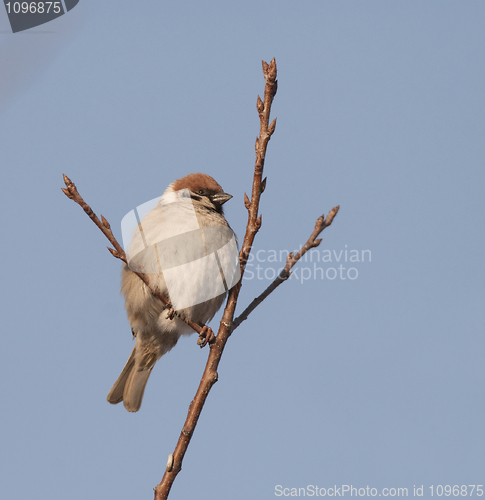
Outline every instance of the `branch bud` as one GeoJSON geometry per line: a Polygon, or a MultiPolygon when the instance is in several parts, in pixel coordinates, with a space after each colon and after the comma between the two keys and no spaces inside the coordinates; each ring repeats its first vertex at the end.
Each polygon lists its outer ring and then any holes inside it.
{"type": "Polygon", "coordinates": [[[340,206],[339,205],[335,207],[329,212],[329,213],[325,221],[325,225],[326,227],[330,226],[334,218],[337,214],[339,210],[340,206]]]}
{"type": "Polygon", "coordinates": [[[274,133],[276,125],[276,117],[271,123],[268,128],[268,132],[270,135],[270,136],[274,133]]]}
{"type": "Polygon", "coordinates": [[[325,226],[325,217],[326,216],[322,215],[317,220],[315,224],[315,229],[320,230],[325,226]]]}
{"type": "Polygon", "coordinates": [[[66,189],[65,188],[61,188],[61,189],[68,198],[73,199],[73,197],[71,193],[66,189]]]}
{"type": "Polygon", "coordinates": [[[268,69],[269,76],[272,80],[276,80],[277,72],[277,70],[275,58],[273,58],[270,63],[268,69]]]}
{"type": "Polygon", "coordinates": [[[262,113],[264,110],[264,105],[259,95],[258,94],[257,101],[257,109],[258,113],[262,113]]]}
{"type": "Polygon", "coordinates": [[[276,63],[274,57],[269,64],[264,61],[262,61],[263,71],[266,81],[269,82],[273,83],[276,79],[277,73],[276,63]]]}
{"type": "Polygon", "coordinates": [[[258,151],[259,147],[259,137],[256,137],[255,146],[256,153],[258,151]]]}
{"type": "Polygon", "coordinates": [[[265,191],[267,178],[266,176],[261,183],[261,185],[260,192],[263,193],[265,191]]]}
{"type": "Polygon", "coordinates": [[[256,221],[256,226],[258,230],[261,228],[262,222],[262,214],[260,214],[260,215],[256,221]]]}
{"type": "Polygon", "coordinates": [[[101,215],[101,219],[104,226],[109,230],[111,229],[110,226],[109,222],[105,219],[103,215],[101,215]]]}
{"type": "Polygon", "coordinates": [[[250,208],[250,201],[246,193],[244,193],[244,203],[247,210],[251,209],[250,208]]]}
{"type": "Polygon", "coordinates": [[[70,184],[72,184],[72,181],[64,174],[63,173],[63,178],[66,185],[67,187],[70,184]]]}

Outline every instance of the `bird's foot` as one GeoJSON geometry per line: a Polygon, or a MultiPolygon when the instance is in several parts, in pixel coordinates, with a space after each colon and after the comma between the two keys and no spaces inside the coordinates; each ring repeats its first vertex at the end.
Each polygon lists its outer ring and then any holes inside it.
{"type": "Polygon", "coordinates": [[[212,343],[215,339],[215,335],[211,328],[205,325],[202,329],[199,335],[199,337],[197,343],[201,348],[205,347],[208,343],[212,343]]]}
{"type": "Polygon", "coordinates": [[[167,314],[166,318],[172,320],[174,318],[175,314],[174,308],[172,307],[170,307],[167,312],[167,314]]]}

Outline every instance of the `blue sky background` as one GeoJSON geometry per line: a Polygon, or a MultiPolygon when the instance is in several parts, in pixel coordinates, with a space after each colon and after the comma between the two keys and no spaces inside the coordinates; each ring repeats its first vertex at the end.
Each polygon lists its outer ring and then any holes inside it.
{"type": "MultiPolygon", "coordinates": [[[[2,403],[0,498],[18,500],[34,492],[37,499],[151,499],[180,431],[209,353],[196,347],[197,336],[187,337],[154,368],[140,413],[132,414],[104,400],[132,350],[131,334],[119,293],[120,265],[106,250],[107,240],[79,208],[62,194],[62,172],[70,176],[96,212],[108,218],[119,238],[121,218],[136,206],[161,194],[170,181],[197,170],[210,174],[235,198],[227,204],[226,216],[241,239],[247,218],[242,195],[251,188],[255,138],[259,130],[256,97],[264,91],[261,60],[277,60],[279,87],[272,113],[279,121],[269,145],[265,170],[269,180],[261,204],[263,224],[254,249],[263,259],[272,250],[294,250],[307,240],[317,217],[339,203],[342,207],[332,226],[323,233],[322,251],[370,250],[371,262],[306,262],[300,264],[297,276],[279,288],[230,338],[219,369],[219,381],[212,389],[170,499],[275,499],[275,486],[304,488],[308,485],[389,488],[423,486],[427,498],[432,485],[485,485],[484,201],[485,115],[484,25],[485,3],[478,1],[370,1],[124,2],[83,0],[68,14],[24,33],[10,34],[6,13],[0,9],[0,122],[2,262],[1,299],[3,334],[0,365],[2,403]],[[358,279],[311,278],[301,283],[301,268],[339,268],[356,268],[358,279]]],[[[253,262],[254,279],[243,282],[239,311],[266,287],[281,262],[253,262]]]]}

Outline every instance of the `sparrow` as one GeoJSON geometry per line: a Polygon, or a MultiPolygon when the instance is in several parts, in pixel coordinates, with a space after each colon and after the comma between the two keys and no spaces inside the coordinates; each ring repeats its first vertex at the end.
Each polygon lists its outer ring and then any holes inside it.
{"type": "Polygon", "coordinates": [[[235,249],[237,257],[237,240],[224,215],[223,206],[232,196],[224,192],[221,186],[210,176],[202,173],[193,173],[177,180],[168,186],[154,208],[150,210],[136,226],[127,252],[128,264],[122,267],[121,292],[124,296],[127,315],[135,340],[135,345],[126,364],[107,397],[108,403],[115,404],[122,402],[127,411],[135,412],[140,409],[147,381],[156,362],[175,346],[180,336],[195,333],[178,315],[202,326],[209,322],[222,305],[229,289],[237,282],[237,272],[231,267],[235,249]],[[167,314],[167,308],[132,270],[146,273],[149,278],[150,286],[157,289],[169,299],[178,316],[167,314]],[[219,251],[222,247],[231,249],[232,253],[219,251]]]}

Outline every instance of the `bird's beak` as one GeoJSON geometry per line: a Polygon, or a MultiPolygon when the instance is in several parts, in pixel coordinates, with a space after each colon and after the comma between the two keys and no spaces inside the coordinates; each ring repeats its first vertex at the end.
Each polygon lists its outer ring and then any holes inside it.
{"type": "Polygon", "coordinates": [[[213,202],[218,204],[222,205],[231,199],[233,196],[227,193],[221,192],[223,193],[218,193],[212,196],[211,199],[213,202]]]}

